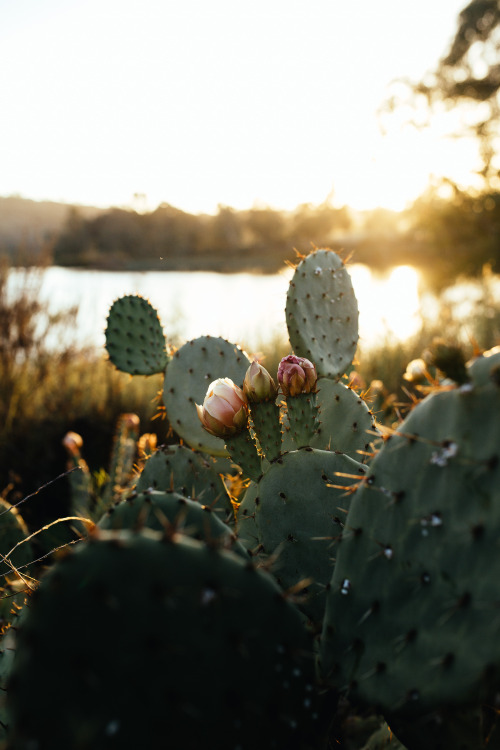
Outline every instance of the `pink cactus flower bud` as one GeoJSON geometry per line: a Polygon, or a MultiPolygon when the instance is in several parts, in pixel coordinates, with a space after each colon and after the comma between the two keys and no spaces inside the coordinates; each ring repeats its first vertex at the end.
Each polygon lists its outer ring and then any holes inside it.
{"type": "Polygon", "coordinates": [[[204,428],[213,435],[223,438],[238,433],[246,426],[248,417],[248,403],[244,392],[228,378],[219,378],[210,384],[202,406],[196,404],[197,413],[204,428]]]}
{"type": "Polygon", "coordinates": [[[274,380],[266,369],[256,361],[253,361],[247,371],[243,383],[243,390],[249,401],[256,403],[275,399],[277,394],[277,387],[274,380]]]}
{"type": "Polygon", "coordinates": [[[281,360],[278,370],[278,381],[285,396],[296,396],[300,394],[314,392],[317,380],[317,374],[314,364],[307,359],[293,355],[288,355],[281,360]]]}

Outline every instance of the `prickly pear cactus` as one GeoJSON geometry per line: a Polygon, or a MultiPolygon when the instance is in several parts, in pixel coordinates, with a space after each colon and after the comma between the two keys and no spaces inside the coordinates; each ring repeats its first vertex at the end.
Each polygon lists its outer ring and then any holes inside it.
{"type": "Polygon", "coordinates": [[[100,528],[111,530],[126,530],[139,531],[145,528],[161,531],[174,531],[219,547],[229,549],[249,560],[249,554],[238,541],[233,531],[217,515],[217,511],[175,492],[163,492],[148,490],[144,492],[135,493],[108,509],[98,524],[100,528]]]}
{"type": "Polygon", "coordinates": [[[306,448],[288,453],[276,461],[263,476],[258,485],[258,495],[255,500],[256,511],[255,516],[262,551],[274,559],[272,571],[284,589],[292,589],[301,584],[301,608],[314,623],[321,622],[324,613],[326,589],[332,574],[338,544],[349,506],[349,487],[361,480],[365,473],[365,467],[344,455],[315,449],[306,448]]]}
{"type": "Polygon", "coordinates": [[[468,368],[468,373],[471,380],[476,386],[481,386],[493,382],[499,383],[500,377],[500,345],[486,352],[472,360],[468,368]]]}
{"type": "Polygon", "coordinates": [[[7,688],[14,659],[17,638],[16,637],[19,626],[25,614],[26,608],[13,603],[12,612],[9,618],[9,624],[2,627],[2,631],[0,637],[0,743],[4,743],[8,738],[8,730],[10,723],[10,716],[7,705],[7,688]]]}
{"type": "MultiPolygon", "coordinates": [[[[500,687],[500,653],[497,616],[500,561],[498,546],[500,523],[500,388],[493,380],[477,386],[473,379],[464,386],[438,392],[421,401],[377,454],[360,489],[353,497],[328,594],[319,665],[324,679],[364,705],[377,706],[390,722],[411,720],[433,714],[441,706],[453,711],[487,702],[490,706],[500,687]]],[[[410,750],[425,746],[408,743],[410,750]]],[[[477,747],[484,747],[477,735],[477,747]]]]}
{"type": "Polygon", "coordinates": [[[149,489],[165,491],[174,491],[212,508],[220,515],[232,514],[232,507],[224,484],[215,464],[210,457],[205,456],[185,446],[179,445],[162,446],[147,460],[135,486],[136,491],[144,491],[149,489]]]}
{"type": "Polygon", "coordinates": [[[286,309],[286,319],[290,342],[296,354],[309,359],[314,363],[319,377],[339,378],[345,372],[352,362],[358,341],[358,308],[350,277],[346,268],[339,255],[329,250],[320,249],[306,256],[297,266],[287,294],[286,309]]]}
{"type": "Polygon", "coordinates": [[[170,423],[175,432],[193,448],[217,456],[227,455],[223,440],[210,434],[203,429],[196,411],[195,404],[202,404],[208,387],[217,378],[228,377],[235,383],[241,386],[250,362],[246,354],[238,347],[221,338],[205,336],[188,342],[177,351],[168,366],[164,383],[164,402],[170,423]]]}
{"type": "Polygon", "coordinates": [[[256,556],[260,551],[260,540],[259,531],[255,520],[256,512],[256,506],[255,502],[259,495],[259,487],[257,483],[252,482],[245,491],[241,501],[237,507],[236,512],[236,531],[239,541],[252,556],[256,556]]]}
{"type": "Polygon", "coordinates": [[[108,473],[102,469],[99,475],[105,478],[103,483],[97,481],[91,474],[88,467],[81,454],[83,443],[81,436],[73,432],[68,432],[62,441],[69,455],[69,468],[74,469],[69,476],[69,482],[71,497],[71,511],[73,515],[82,516],[96,522],[113,502],[125,489],[127,485],[131,480],[134,472],[134,462],[137,452],[137,443],[139,435],[139,418],[136,414],[126,413],[119,416],[116,426],[108,473]]]}
{"type": "MultiPolygon", "coordinates": [[[[316,403],[318,411],[316,428],[311,432],[308,444],[312,447],[324,450],[341,451],[357,461],[365,463],[371,453],[371,444],[377,434],[377,430],[374,417],[368,406],[359,394],[339,381],[335,381],[328,378],[320,378],[317,383],[316,403]]],[[[293,436],[288,428],[288,419],[284,418],[283,450],[293,450],[295,446],[293,436]]]]}
{"type": "Polygon", "coordinates": [[[296,610],[287,602],[271,577],[233,554],[188,539],[165,537],[152,533],[100,532],[90,543],[84,543],[54,566],[45,576],[19,630],[18,643],[8,687],[8,707],[10,714],[10,747],[61,750],[71,748],[208,747],[249,750],[262,747],[286,750],[313,747],[320,719],[313,688],[315,676],[312,643],[296,610]]]}
{"type": "Polygon", "coordinates": [[[2,561],[1,572],[3,576],[8,576],[13,573],[15,569],[19,569],[21,575],[27,572],[26,568],[33,559],[33,551],[30,542],[26,541],[28,536],[28,530],[24,521],[18,510],[5,500],[0,497],[0,556],[2,561]]]}
{"type": "Polygon", "coordinates": [[[166,349],[165,337],[156,311],[147,300],[137,295],[129,295],[116,300],[113,304],[109,312],[105,334],[106,338],[106,347],[111,361],[120,370],[135,375],[149,375],[163,372],[169,360],[166,349]]]}

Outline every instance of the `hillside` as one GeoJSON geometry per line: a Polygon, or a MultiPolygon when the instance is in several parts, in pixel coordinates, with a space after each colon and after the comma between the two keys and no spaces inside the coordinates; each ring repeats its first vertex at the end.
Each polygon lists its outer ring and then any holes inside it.
{"type": "MultiPolygon", "coordinates": [[[[31,261],[44,254],[50,245],[60,234],[67,220],[72,206],[67,204],[49,201],[37,201],[16,196],[0,197],[0,257],[7,256],[14,262],[31,261]]],[[[76,206],[80,215],[87,219],[92,219],[104,212],[104,209],[87,206],[76,206]]]]}

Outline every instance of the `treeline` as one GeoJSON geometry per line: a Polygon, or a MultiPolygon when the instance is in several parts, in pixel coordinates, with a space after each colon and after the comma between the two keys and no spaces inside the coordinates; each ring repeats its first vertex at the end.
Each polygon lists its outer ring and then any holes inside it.
{"type": "Polygon", "coordinates": [[[314,245],[330,245],[352,228],[352,220],[347,208],[334,208],[328,205],[314,206],[304,204],[289,214],[268,208],[256,208],[240,211],[227,207],[220,207],[216,215],[193,215],[167,204],[162,204],[153,212],[141,214],[134,211],[115,208],[92,218],[86,218],[75,208],[70,210],[67,220],[53,247],[53,260],[54,264],[108,269],[151,269],[170,270],[175,269],[231,271],[236,270],[253,270],[263,272],[273,272],[282,268],[285,260],[295,258],[294,251],[307,252],[314,245]]]}
{"type": "MultiPolygon", "coordinates": [[[[365,216],[362,231],[344,239],[342,248],[351,252],[353,260],[382,271],[396,265],[411,265],[418,268],[429,287],[436,292],[453,283],[459,277],[480,277],[486,265],[496,274],[500,274],[500,192],[493,191],[474,194],[461,190],[448,182],[430,189],[413,203],[406,211],[396,214],[381,210],[371,212],[365,216]]],[[[334,248],[341,248],[334,243],[334,248]]]]}
{"type": "Polygon", "coordinates": [[[242,211],[221,205],[216,215],[194,215],[164,203],[148,214],[120,208],[102,209],[35,202],[16,198],[0,198],[0,258],[5,257],[13,264],[23,265],[42,261],[59,265],[111,270],[194,270],[275,272],[297,257],[294,250],[304,254],[316,245],[343,251],[345,257],[383,271],[395,265],[407,264],[417,266],[434,290],[449,284],[459,275],[478,276],[486,264],[496,273],[500,273],[500,190],[474,194],[460,190],[453,184],[441,183],[428,191],[403,212],[398,213],[384,209],[356,213],[345,207],[305,204],[288,213],[266,208],[254,208],[242,211]]]}
{"type": "Polygon", "coordinates": [[[429,285],[436,289],[449,285],[459,276],[478,276],[488,264],[494,273],[500,273],[500,192],[491,191],[472,195],[447,182],[430,189],[402,213],[380,209],[356,215],[345,207],[303,205],[288,213],[266,208],[241,211],[222,206],[216,215],[192,215],[166,204],[147,214],[113,208],[94,217],[85,218],[77,209],[72,209],[53,249],[53,263],[64,265],[117,269],[172,269],[276,272],[286,260],[295,260],[294,249],[303,254],[315,246],[324,246],[343,251],[346,257],[382,271],[395,265],[408,264],[419,268],[429,285]]]}

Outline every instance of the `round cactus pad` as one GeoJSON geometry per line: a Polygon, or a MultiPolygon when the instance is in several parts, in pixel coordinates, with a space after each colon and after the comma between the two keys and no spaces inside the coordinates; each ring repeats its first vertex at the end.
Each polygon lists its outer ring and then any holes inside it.
{"type": "Polygon", "coordinates": [[[308,358],[314,363],[319,377],[339,378],[350,365],[357,347],[358,337],[358,308],[350,277],[344,263],[338,255],[332,251],[320,249],[310,254],[298,264],[288,290],[286,306],[286,320],[290,342],[296,355],[308,358]]]}
{"type": "Polygon", "coordinates": [[[357,392],[340,382],[325,378],[320,378],[317,384],[318,392],[317,401],[319,409],[319,426],[316,433],[311,440],[311,447],[334,451],[341,451],[358,461],[364,463],[370,450],[370,444],[374,439],[376,431],[375,422],[367,404],[357,392]]]}
{"type": "Polygon", "coordinates": [[[177,434],[193,448],[214,455],[227,455],[223,440],[208,433],[202,426],[194,404],[202,405],[209,385],[216,379],[228,377],[237,385],[241,387],[250,362],[246,354],[237,346],[219,337],[204,336],[185,343],[174,355],[168,366],[165,377],[163,398],[170,424],[177,434]]]}
{"type": "Polygon", "coordinates": [[[326,679],[362,702],[379,707],[389,721],[388,715],[417,716],[441,706],[476,705],[500,688],[499,598],[500,562],[498,547],[500,524],[500,388],[492,383],[479,387],[469,385],[434,394],[423,400],[385,443],[371,465],[363,487],[353,496],[327,600],[321,652],[321,668],[326,679]]]}
{"type": "Polygon", "coordinates": [[[44,578],[20,630],[9,690],[11,747],[62,750],[70,748],[187,748],[210,747],[228,750],[264,747],[288,750],[305,747],[294,738],[310,736],[314,725],[314,663],[311,640],[303,627],[299,613],[284,598],[272,578],[231,552],[218,550],[182,536],[172,540],[153,533],[100,532],[94,540],[79,547],[50,570],[44,578]]]}
{"type": "Polygon", "coordinates": [[[178,492],[184,496],[214,509],[221,515],[232,508],[226,489],[214,460],[182,445],[169,445],[161,447],[148,458],[136,484],[136,491],[154,490],[178,492]]]}
{"type": "Polygon", "coordinates": [[[109,530],[129,530],[138,531],[147,528],[159,531],[171,529],[195,539],[202,540],[225,549],[229,549],[247,559],[249,556],[245,549],[240,545],[231,529],[218,517],[217,512],[209,507],[171,491],[158,491],[148,490],[131,496],[108,509],[99,522],[98,527],[109,530]]]}
{"type": "Polygon", "coordinates": [[[135,375],[149,375],[164,372],[168,359],[164,334],[156,311],[147,300],[139,296],[129,295],[115,301],[109,311],[105,333],[106,339],[106,348],[113,364],[120,370],[135,375]]]}

